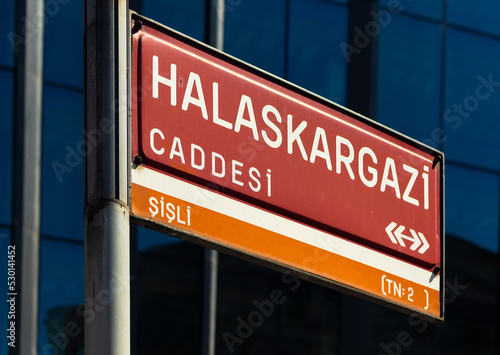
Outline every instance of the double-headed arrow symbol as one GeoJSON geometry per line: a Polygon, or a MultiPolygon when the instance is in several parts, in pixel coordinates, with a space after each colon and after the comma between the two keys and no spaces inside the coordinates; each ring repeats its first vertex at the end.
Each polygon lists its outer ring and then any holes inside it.
{"type": "Polygon", "coordinates": [[[414,251],[418,249],[418,253],[422,254],[429,249],[429,244],[423,234],[419,232],[418,233],[411,229],[410,230],[411,236],[403,234],[405,226],[401,225],[397,228],[396,228],[398,224],[392,221],[385,229],[388,235],[393,243],[401,245],[402,247],[406,247],[405,243],[403,239],[405,239],[414,243],[410,246],[410,250],[414,251]]]}

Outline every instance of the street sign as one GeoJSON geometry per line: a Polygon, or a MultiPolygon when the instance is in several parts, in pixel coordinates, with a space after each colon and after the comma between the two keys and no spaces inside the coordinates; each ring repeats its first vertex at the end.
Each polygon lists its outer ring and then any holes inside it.
{"type": "Polygon", "coordinates": [[[397,133],[355,113],[142,17],[132,15],[132,66],[131,70],[132,124],[132,168],[131,175],[132,214],[142,223],[165,228],[182,237],[283,268],[287,268],[340,288],[439,319],[443,318],[443,185],[444,157],[441,153],[397,133]]]}

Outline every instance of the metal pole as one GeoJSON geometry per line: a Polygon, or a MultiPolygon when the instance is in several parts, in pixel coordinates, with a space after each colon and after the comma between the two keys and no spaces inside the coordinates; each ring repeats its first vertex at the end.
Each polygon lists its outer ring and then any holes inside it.
{"type": "Polygon", "coordinates": [[[36,353],[38,344],[38,301],[39,267],[40,211],[41,153],[41,136],[43,68],[44,0],[25,0],[16,2],[16,39],[14,43],[15,57],[15,109],[14,132],[14,152],[13,207],[12,223],[13,227],[13,241],[16,248],[16,257],[19,267],[17,288],[9,291],[13,293],[19,310],[16,318],[18,334],[16,348],[10,348],[13,354],[27,355],[36,353]],[[25,19],[29,19],[31,25],[36,26],[28,31],[25,19]]]}
{"type": "Polygon", "coordinates": [[[217,296],[217,285],[218,263],[218,251],[206,248],[204,256],[204,279],[203,302],[203,355],[215,355],[215,344],[216,322],[217,296]]]}
{"type": "Polygon", "coordinates": [[[128,34],[128,0],[85,0],[85,134],[88,154],[85,160],[85,304],[87,317],[85,327],[85,353],[95,355],[130,355],[130,266],[128,188],[128,168],[129,162],[128,133],[128,76],[127,72],[128,34]]]}
{"type": "MultiPolygon", "coordinates": [[[[203,355],[215,355],[216,316],[217,306],[217,287],[218,265],[218,252],[210,249],[205,249],[204,260],[204,279],[203,302],[203,355]]],[[[207,0],[207,19],[206,42],[210,45],[220,50],[223,50],[224,34],[224,21],[225,5],[224,0],[207,0]]]]}
{"type": "Polygon", "coordinates": [[[220,50],[223,50],[224,44],[224,24],[225,4],[225,0],[207,0],[207,10],[208,14],[207,29],[206,43],[220,50]]]}

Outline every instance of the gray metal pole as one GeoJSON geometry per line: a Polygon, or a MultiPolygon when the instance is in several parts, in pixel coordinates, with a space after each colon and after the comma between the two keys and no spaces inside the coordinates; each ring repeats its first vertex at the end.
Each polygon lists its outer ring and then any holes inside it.
{"type": "MultiPolygon", "coordinates": [[[[203,303],[203,355],[215,355],[216,316],[217,306],[217,287],[218,265],[218,252],[210,249],[205,249],[204,262],[204,280],[203,303]]],[[[210,45],[220,50],[223,50],[224,30],[224,22],[225,4],[224,0],[207,0],[208,21],[207,22],[207,38],[206,42],[210,45]]]]}
{"type": "Polygon", "coordinates": [[[41,137],[43,68],[44,0],[25,0],[16,2],[16,25],[15,32],[20,40],[14,42],[15,56],[15,109],[14,132],[14,147],[13,212],[12,216],[13,232],[13,240],[16,248],[17,262],[19,266],[17,287],[15,291],[16,303],[18,307],[17,321],[18,339],[16,343],[17,348],[11,348],[15,354],[26,355],[35,354],[37,350],[38,328],[39,243],[40,235],[40,192],[41,170],[41,137]],[[26,18],[30,20],[30,24],[36,28],[28,30],[26,18]]]}
{"type": "Polygon", "coordinates": [[[128,76],[127,72],[128,34],[128,0],[85,0],[85,121],[86,141],[88,154],[85,160],[85,300],[86,314],[92,315],[85,324],[85,353],[95,355],[130,355],[130,258],[129,235],[128,180],[129,151],[128,144],[128,76]]]}
{"type": "Polygon", "coordinates": [[[224,44],[224,24],[225,4],[225,0],[208,0],[208,9],[207,36],[206,43],[220,50],[223,50],[224,44]]]}
{"type": "Polygon", "coordinates": [[[206,248],[204,256],[204,279],[203,302],[203,355],[215,355],[216,314],[217,306],[217,286],[218,264],[218,251],[206,248]]]}

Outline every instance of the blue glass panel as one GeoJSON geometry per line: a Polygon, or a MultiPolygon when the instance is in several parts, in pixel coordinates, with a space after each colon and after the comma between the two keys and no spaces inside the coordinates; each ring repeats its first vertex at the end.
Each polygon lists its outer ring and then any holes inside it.
{"type": "Polygon", "coordinates": [[[261,0],[251,1],[235,0],[226,2],[234,5],[226,7],[225,18],[225,36],[224,51],[238,58],[276,75],[283,77],[284,73],[285,43],[285,0],[279,0],[269,1],[261,0]]]}
{"type": "Polygon", "coordinates": [[[81,93],[64,90],[45,85],[44,90],[42,165],[41,227],[42,234],[83,240],[83,200],[84,186],[83,176],[84,170],[83,161],[84,157],[83,114],[83,97],[81,93]]]}
{"type": "Polygon", "coordinates": [[[138,226],[138,250],[143,251],[149,250],[153,250],[157,247],[164,246],[168,244],[177,243],[181,242],[182,240],[178,238],[173,237],[169,235],[152,230],[138,226]]]}
{"type": "Polygon", "coordinates": [[[402,11],[417,14],[423,16],[430,17],[436,19],[442,19],[443,15],[443,0],[420,0],[416,1],[408,0],[380,0],[381,5],[387,6],[395,14],[402,11]]]}
{"type": "Polygon", "coordinates": [[[80,348],[83,341],[83,316],[90,317],[84,314],[82,306],[84,299],[84,250],[83,245],[46,240],[42,238],[41,242],[40,263],[39,314],[39,335],[38,344],[39,354],[56,354],[79,353],[75,350],[80,348]]]}
{"type": "Polygon", "coordinates": [[[13,146],[13,73],[5,70],[0,70],[0,152],[2,152],[2,168],[3,172],[0,176],[0,186],[2,189],[2,196],[0,199],[0,223],[11,224],[12,171],[13,167],[12,160],[13,146]]]}
{"type": "Polygon", "coordinates": [[[391,24],[382,30],[380,37],[378,85],[377,120],[382,123],[413,138],[423,141],[437,148],[440,137],[436,140],[436,130],[439,130],[440,102],[441,55],[442,35],[440,26],[399,16],[394,18],[391,24]]]}
{"type": "Polygon", "coordinates": [[[44,30],[44,80],[72,86],[83,87],[83,0],[63,0],[55,1],[47,0],[45,9],[46,23],[44,30]]]}
{"type": "MultiPolygon", "coordinates": [[[[10,244],[10,232],[8,229],[0,228],[0,251],[1,255],[0,259],[3,265],[0,269],[2,280],[6,280],[0,285],[0,291],[2,295],[6,295],[8,291],[7,276],[8,278],[8,260],[7,256],[8,251],[8,247],[10,244]]],[[[8,323],[9,321],[8,314],[10,306],[6,301],[2,301],[4,302],[0,302],[0,329],[9,329],[8,323]]],[[[0,355],[8,355],[8,348],[7,342],[10,340],[4,338],[0,343],[0,355]],[[3,341],[5,339],[8,341],[3,341]]],[[[7,337],[7,332],[5,332],[5,337],[7,337]]],[[[18,339],[16,336],[16,342],[18,339]]]]}
{"type": "Polygon", "coordinates": [[[498,253],[499,241],[499,223],[498,219],[499,213],[499,209],[500,177],[495,174],[484,173],[468,169],[457,167],[449,163],[446,169],[446,229],[447,233],[463,238],[481,247],[498,253]]]}
{"type": "Polygon", "coordinates": [[[446,134],[445,149],[448,159],[455,160],[494,169],[500,169],[500,145],[498,137],[500,130],[499,108],[500,92],[500,67],[497,62],[500,57],[500,41],[482,37],[464,32],[449,29],[448,33],[446,83],[444,115],[444,121],[446,134]]]}
{"type": "Polygon", "coordinates": [[[19,43],[24,39],[22,34],[19,35],[14,33],[14,23],[15,19],[14,8],[14,0],[3,0],[2,3],[2,11],[4,15],[0,24],[0,33],[3,37],[0,43],[0,65],[13,66],[14,54],[14,49],[17,43],[19,43]]]}
{"type": "Polygon", "coordinates": [[[347,61],[340,47],[340,43],[347,42],[348,14],[346,7],[316,0],[312,1],[293,0],[290,9],[289,59],[288,80],[340,104],[345,104],[345,96],[347,61]]]}
{"type": "Polygon", "coordinates": [[[143,0],[142,9],[142,14],[162,24],[170,27],[185,34],[201,41],[204,41],[205,15],[205,0],[185,0],[181,1],[173,0],[143,0]]]}
{"type": "Polygon", "coordinates": [[[448,0],[447,13],[447,18],[450,23],[452,23],[495,34],[500,35],[500,21],[497,19],[500,12],[500,2],[492,0],[448,0]]]}

